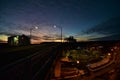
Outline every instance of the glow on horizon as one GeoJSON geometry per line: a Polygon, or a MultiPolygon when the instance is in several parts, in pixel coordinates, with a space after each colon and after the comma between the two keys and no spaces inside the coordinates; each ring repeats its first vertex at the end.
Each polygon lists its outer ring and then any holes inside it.
{"type": "MultiPolygon", "coordinates": [[[[4,35],[0,35],[0,39],[2,42],[3,43],[7,43],[8,39],[8,36],[4,35]]],[[[0,41],[0,43],[1,43],[1,42],[0,41]]]]}
{"type": "MultiPolygon", "coordinates": [[[[32,43],[30,44],[39,44],[43,42],[61,42],[61,40],[53,40],[55,39],[51,40],[42,40],[44,39],[34,40],[32,38],[32,43]]],[[[65,42],[63,39],[62,42],[65,42]]]]}
{"type": "MultiPolygon", "coordinates": [[[[43,42],[61,42],[61,39],[57,40],[59,39],[55,40],[57,39],[46,40],[39,38],[37,40],[33,39],[30,41],[32,41],[31,44],[39,44],[43,42]]],[[[75,38],[77,41],[89,41],[90,37],[86,36],[83,36],[75,38]]],[[[3,42],[7,43],[8,37],[9,36],[4,35],[0,35],[0,40],[3,42]]],[[[62,43],[63,42],[65,42],[63,37],[62,43]]]]}
{"type": "MultiPolygon", "coordinates": [[[[44,31],[44,29],[41,33],[41,30],[39,34],[39,31],[33,31],[32,36],[33,36],[31,42],[31,44],[39,44],[43,42],[61,42],[61,39],[56,39],[60,37],[58,36],[57,36],[54,34],[49,34],[51,33],[47,30],[44,31]],[[43,35],[44,36],[48,36],[48,39],[44,39],[43,35]]],[[[100,35],[96,34],[85,34],[83,35],[79,35],[75,37],[74,38],[78,41],[90,41],[95,39],[96,38],[104,37],[108,35],[102,35],[98,34],[100,35]]],[[[8,39],[8,36],[4,34],[3,34],[1,35],[0,36],[0,43],[7,43],[8,39]]],[[[28,35],[29,35],[29,31],[25,31],[19,30],[21,31],[15,31],[18,32],[24,33],[28,35]]],[[[64,39],[65,38],[64,36],[62,42],[65,42],[64,39]]],[[[59,33],[58,34],[59,36],[59,33]]]]}

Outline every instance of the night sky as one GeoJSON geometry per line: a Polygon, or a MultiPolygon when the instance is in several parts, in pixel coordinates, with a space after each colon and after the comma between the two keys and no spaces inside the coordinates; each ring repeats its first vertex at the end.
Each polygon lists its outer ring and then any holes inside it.
{"type": "Polygon", "coordinates": [[[60,37],[60,29],[62,26],[63,30],[63,38],[70,36],[74,36],[78,41],[99,40],[115,40],[120,39],[120,0],[0,0],[0,42],[3,42],[7,41],[7,37],[13,35],[20,35],[24,34],[28,36],[30,35],[30,28],[33,28],[32,32],[32,43],[39,43],[45,41],[59,41],[60,37]],[[56,28],[52,27],[56,24],[56,28]],[[38,27],[38,29],[33,29],[36,27],[38,27]]]}

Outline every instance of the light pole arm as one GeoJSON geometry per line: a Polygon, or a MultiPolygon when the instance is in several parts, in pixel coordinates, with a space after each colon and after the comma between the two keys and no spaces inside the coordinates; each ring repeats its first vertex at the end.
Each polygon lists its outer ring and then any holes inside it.
{"type": "MultiPolygon", "coordinates": [[[[32,37],[32,31],[34,28],[30,28],[30,42],[33,42],[31,41],[32,37]]],[[[36,28],[34,29],[38,29],[38,27],[34,27],[36,28]]]]}
{"type": "Polygon", "coordinates": [[[34,29],[30,28],[30,44],[32,41],[31,42],[32,37],[32,30],[34,29]]]}

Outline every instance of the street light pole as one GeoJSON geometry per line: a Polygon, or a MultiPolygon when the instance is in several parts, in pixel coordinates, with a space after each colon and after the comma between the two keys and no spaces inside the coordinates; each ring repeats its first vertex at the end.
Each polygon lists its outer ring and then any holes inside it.
{"type": "Polygon", "coordinates": [[[30,44],[32,41],[31,42],[32,37],[32,32],[33,28],[30,28],[30,44]]]}
{"type": "Polygon", "coordinates": [[[61,29],[61,44],[62,42],[62,27],[60,27],[61,29]]]}
{"type": "MultiPolygon", "coordinates": [[[[60,28],[61,34],[61,44],[62,42],[62,30],[63,32],[62,27],[57,27],[60,28]]],[[[54,25],[54,28],[56,28],[56,25],[54,25]]]]}
{"type": "Polygon", "coordinates": [[[30,28],[30,40],[31,38],[32,33],[31,35],[32,32],[32,28],[30,28]]]}
{"type": "MultiPolygon", "coordinates": [[[[30,44],[32,41],[31,42],[32,37],[32,31],[34,28],[30,28],[30,44]]],[[[36,28],[34,29],[38,29],[38,27],[34,27],[36,28]]]]}

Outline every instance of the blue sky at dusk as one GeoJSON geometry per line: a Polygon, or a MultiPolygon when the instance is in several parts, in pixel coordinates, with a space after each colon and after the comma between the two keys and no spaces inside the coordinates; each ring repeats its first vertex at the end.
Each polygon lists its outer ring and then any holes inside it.
{"type": "Polygon", "coordinates": [[[35,43],[39,43],[44,41],[59,40],[60,38],[60,27],[64,28],[63,29],[63,37],[74,36],[77,40],[81,41],[90,40],[103,40],[107,38],[112,40],[113,36],[115,36],[114,39],[120,39],[119,35],[120,36],[119,32],[120,32],[120,6],[120,1],[118,0],[0,0],[0,42],[2,42],[7,41],[7,37],[13,35],[20,35],[24,34],[29,36],[30,34],[30,28],[38,27],[38,29],[33,29],[32,34],[32,42],[35,43]],[[56,24],[56,28],[52,27],[56,24]]]}

